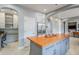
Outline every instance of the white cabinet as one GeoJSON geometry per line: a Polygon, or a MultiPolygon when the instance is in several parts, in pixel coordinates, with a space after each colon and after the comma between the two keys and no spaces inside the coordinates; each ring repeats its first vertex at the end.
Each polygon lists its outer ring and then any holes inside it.
{"type": "Polygon", "coordinates": [[[65,39],[61,41],[56,43],[57,44],[54,44],[47,46],[44,48],[43,49],[43,54],[46,55],[64,55],[67,51],[68,50],[67,46],[68,42],[66,41],[69,39],[65,39]]]}
{"type": "Polygon", "coordinates": [[[1,12],[0,13],[0,28],[5,28],[5,13],[1,12]]]}
{"type": "MultiPolygon", "coordinates": [[[[6,21],[7,21],[5,17],[5,13],[2,12],[0,12],[0,28],[5,28],[7,26],[6,21]],[[6,21],[5,21],[6,20],[6,21]]],[[[18,16],[17,15],[13,15],[13,27],[12,28],[18,28],[18,16]]],[[[8,22],[9,23],[9,22],[8,22]]]]}
{"type": "Polygon", "coordinates": [[[18,16],[17,15],[13,15],[13,28],[18,28],[18,16]]]}
{"type": "Polygon", "coordinates": [[[61,42],[63,41],[56,43],[56,55],[60,55],[61,53],[61,42]]]}
{"type": "Polygon", "coordinates": [[[59,44],[60,46],[59,45],[60,49],[59,48],[60,55],[63,55],[65,50],[65,43],[63,39],[59,44]]]}
{"type": "Polygon", "coordinates": [[[66,38],[62,41],[61,40],[60,47],[61,47],[60,52],[61,55],[65,54],[67,52],[69,45],[68,46],[69,42],[69,40],[70,39],[66,38]]]}
{"type": "Polygon", "coordinates": [[[41,54],[46,55],[56,55],[56,45],[52,45],[54,44],[47,46],[43,48],[43,53],[41,54]]]}
{"type": "Polygon", "coordinates": [[[65,55],[68,50],[68,48],[66,48],[70,45],[67,46],[67,45],[69,42],[69,38],[66,38],[53,44],[49,44],[49,45],[43,47],[39,47],[39,45],[34,42],[31,41],[30,47],[31,49],[30,53],[32,53],[32,55],[42,55],[40,54],[45,55],[65,55]]]}

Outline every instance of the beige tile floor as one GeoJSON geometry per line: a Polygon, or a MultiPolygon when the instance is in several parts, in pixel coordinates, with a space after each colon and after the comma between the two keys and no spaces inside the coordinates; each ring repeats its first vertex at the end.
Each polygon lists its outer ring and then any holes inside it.
{"type": "Polygon", "coordinates": [[[26,47],[22,49],[18,49],[18,42],[16,42],[8,44],[4,49],[3,47],[0,51],[0,55],[29,55],[29,52],[30,48],[31,47],[27,46],[26,47]]]}
{"type": "MultiPolygon", "coordinates": [[[[8,45],[4,48],[0,50],[0,55],[29,55],[30,49],[29,45],[27,46],[23,49],[19,49],[17,48],[18,44],[19,43],[15,42],[13,43],[8,44],[8,45]]],[[[79,55],[79,38],[70,37],[70,48],[66,54],[67,55],[79,55]]],[[[28,44],[29,44],[29,43],[28,42],[28,44]]]]}
{"type": "Polygon", "coordinates": [[[79,38],[70,37],[70,44],[69,42],[70,46],[70,47],[67,53],[67,55],[79,55],[79,38]]]}

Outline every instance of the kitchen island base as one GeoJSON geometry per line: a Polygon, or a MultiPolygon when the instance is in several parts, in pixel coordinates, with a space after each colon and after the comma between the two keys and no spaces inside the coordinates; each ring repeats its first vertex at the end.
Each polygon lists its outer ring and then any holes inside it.
{"type": "Polygon", "coordinates": [[[30,46],[30,55],[65,55],[69,48],[69,38],[66,38],[58,42],[55,42],[53,45],[52,43],[46,46],[42,47],[31,41],[30,46]]]}

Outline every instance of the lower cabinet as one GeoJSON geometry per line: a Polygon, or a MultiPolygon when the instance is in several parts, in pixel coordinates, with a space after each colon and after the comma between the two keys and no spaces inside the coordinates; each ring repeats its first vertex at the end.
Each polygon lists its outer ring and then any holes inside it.
{"type": "Polygon", "coordinates": [[[30,47],[31,47],[30,54],[35,55],[41,55],[39,54],[46,55],[65,55],[68,49],[69,45],[68,46],[69,42],[69,39],[67,38],[63,40],[54,44],[51,44],[47,46],[42,47],[38,47],[38,45],[33,43],[34,42],[31,42],[30,47]]]}
{"type": "Polygon", "coordinates": [[[61,46],[60,53],[61,55],[66,54],[67,51],[69,46],[69,40],[70,39],[66,38],[62,41],[61,41],[60,45],[61,43],[60,48],[61,46]]]}
{"type": "Polygon", "coordinates": [[[16,35],[18,34],[14,35],[10,34],[12,35],[7,35],[6,38],[6,42],[7,44],[10,43],[14,42],[18,40],[17,37],[18,39],[18,35],[16,35]]]}
{"type": "Polygon", "coordinates": [[[69,38],[67,38],[67,49],[69,49],[69,38]]]}
{"type": "Polygon", "coordinates": [[[61,41],[60,45],[61,43],[60,48],[61,46],[60,53],[61,55],[65,54],[66,44],[65,45],[65,40],[61,41]]]}
{"type": "Polygon", "coordinates": [[[51,46],[44,47],[43,50],[43,55],[56,55],[56,46],[54,45],[49,45],[51,46]]]}
{"type": "Polygon", "coordinates": [[[60,42],[56,44],[56,55],[60,55],[61,53],[61,42],[60,42]]]}
{"type": "Polygon", "coordinates": [[[43,48],[43,50],[42,54],[45,55],[65,55],[68,49],[69,45],[69,39],[65,39],[55,44],[50,45],[43,48]]]}

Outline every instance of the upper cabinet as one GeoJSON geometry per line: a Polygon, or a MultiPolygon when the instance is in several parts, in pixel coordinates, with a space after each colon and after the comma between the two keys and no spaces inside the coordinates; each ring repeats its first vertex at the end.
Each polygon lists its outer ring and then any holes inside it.
{"type": "Polygon", "coordinates": [[[4,29],[2,28],[7,29],[17,29],[18,27],[18,22],[17,11],[9,8],[2,8],[0,11],[0,29],[4,29]]]}
{"type": "Polygon", "coordinates": [[[17,15],[13,15],[8,13],[0,13],[0,28],[13,29],[17,29],[18,27],[18,19],[17,15]]]}
{"type": "Polygon", "coordinates": [[[13,15],[13,28],[18,28],[18,16],[17,15],[13,15]]]}
{"type": "Polygon", "coordinates": [[[5,28],[8,29],[13,28],[13,14],[5,13],[5,28]]]}
{"type": "Polygon", "coordinates": [[[5,28],[5,13],[1,12],[0,13],[0,28],[5,28]]]}

